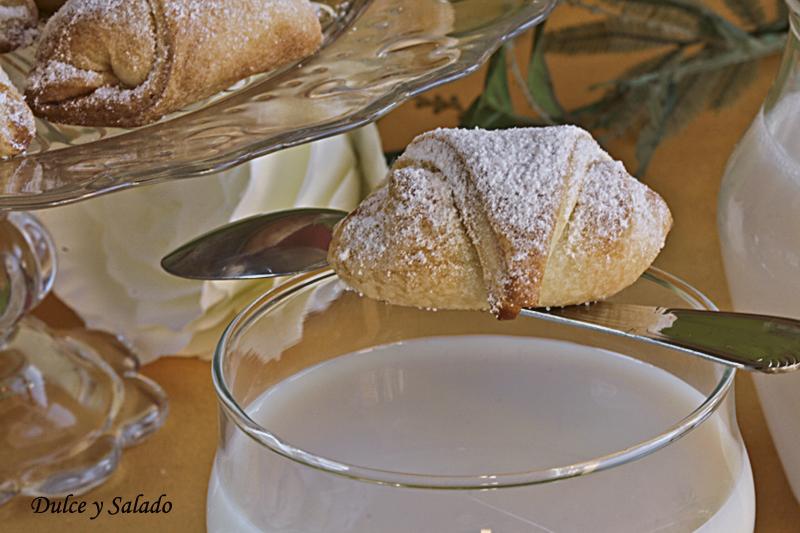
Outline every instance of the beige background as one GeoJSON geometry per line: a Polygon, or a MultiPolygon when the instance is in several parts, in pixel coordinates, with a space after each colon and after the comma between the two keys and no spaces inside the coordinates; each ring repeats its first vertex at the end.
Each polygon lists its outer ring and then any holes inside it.
{"type": "MultiPolygon", "coordinates": [[[[164,428],[140,446],[127,451],[120,468],[106,484],[84,496],[88,499],[134,498],[140,492],[153,499],[164,492],[174,507],[169,515],[103,517],[91,523],[85,515],[63,516],[31,515],[28,500],[20,498],[0,509],[0,530],[13,532],[70,531],[204,531],[206,485],[216,443],[217,413],[208,362],[168,357],[146,367],[143,372],[160,383],[170,396],[170,414],[164,428]]],[[[730,305],[722,269],[715,224],[717,192],[725,161],[757,110],[766,93],[777,68],[777,57],[762,62],[758,77],[735,106],[717,114],[706,113],[679,134],[667,140],[657,152],[645,181],[664,196],[672,209],[676,221],[665,249],[656,264],[683,278],[706,293],[723,309],[730,305]]],[[[757,533],[793,532],[800,530],[800,507],[793,499],[770,438],[750,379],[745,375],[738,376],[736,389],[739,419],[752,462],[757,492],[757,533]]],[[[559,95],[568,108],[591,97],[587,87],[622,70],[634,57],[610,55],[572,58],[554,57],[550,62],[559,95]]],[[[427,129],[457,123],[456,111],[448,111],[435,115],[429,110],[408,102],[380,122],[386,149],[400,149],[416,134],[427,129]]],[[[482,78],[480,73],[437,90],[447,98],[456,94],[466,104],[480,91],[482,78]]],[[[37,313],[55,325],[71,325],[78,320],[62,304],[51,297],[37,313]]],[[[634,139],[623,139],[609,146],[613,154],[634,169],[633,150],[634,139]]],[[[557,25],[575,22],[583,14],[561,7],[551,20],[557,25]]]]}

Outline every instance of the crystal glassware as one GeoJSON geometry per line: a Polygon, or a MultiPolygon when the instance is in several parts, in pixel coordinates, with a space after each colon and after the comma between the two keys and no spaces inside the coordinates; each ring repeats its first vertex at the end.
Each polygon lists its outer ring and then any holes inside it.
{"type": "Polygon", "coordinates": [[[41,301],[51,288],[56,270],[55,248],[46,230],[34,216],[23,212],[11,212],[0,217],[0,379],[0,459],[0,505],[17,495],[56,497],[82,493],[103,482],[115,470],[123,449],[139,442],[162,424],[167,411],[166,397],[158,385],[138,373],[138,360],[121,341],[111,334],[79,328],[66,331],[53,330],[27,313],[41,301]]]}
{"type": "MultiPolygon", "coordinates": [[[[0,443],[0,504],[17,494],[55,496],[86,491],[106,479],[116,466],[121,451],[161,425],[167,410],[163,390],[138,373],[138,359],[112,334],[81,329],[60,333],[25,315],[49,291],[56,270],[53,242],[35,218],[21,210],[48,208],[145,184],[218,172],[267,153],[347,131],[373,121],[414,95],[475,71],[500,44],[543,21],[557,0],[321,0],[317,3],[324,34],[322,49],[312,57],[279,70],[248,78],[216,95],[170,115],[153,124],[135,129],[77,127],[37,120],[37,137],[25,154],[0,161],[0,243],[5,270],[0,269],[0,423],[7,430],[0,443]]],[[[33,62],[33,48],[0,56],[0,65],[20,87],[33,62]]]]}
{"type": "MultiPolygon", "coordinates": [[[[219,344],[213,363],[213,377],[220,404],[220,440],[209,484],[207,522],[209,531],[497,532],[510,531],[753,531],[755,505],[751,468],[734,418],[733,369],[647,344],[522,317],[512,321],[497,321],[487,313],[413,309],[384,304],[346,289],[331,270],[300,275],[255,302],[232,322],[219,344]]],[[[713,309],[713,305],[698,291],[666,273],[654,269],[617,297],[615,301],[713,309]]]]}
{"type": "MultiPolygon", "coordinates": [[[[38,136],[26,154],[0,161],[0,209],[26,210],[61,204],[148,183],[202,175],[226,169],[271,152],[349,131],[379,118],[408,99],[431,88],[474,72],[502,43],[543,21],[557,0],[326,0],[318,2],[324,34],[323,46],[314,56],[278,71],[253,76],[204,101],[198,102],[153,124],[134,129],[76,127],[37,120],[38,136]]],[[[33,60],[33,50],[27,49],[0,57],[0,63],[15,83],[22,85],[33,60]]]]}
{"type": "MultiPolygon", "coordinates": [[[[800,1],[788,0],[790,29],[779,73],[759,113],[729,159],[719,195],[718,223],[725,270],[734,308],[739,311],[778,315],[800,318],[800,1]]],[[[800,432],[800,417],[796,408],[800,403],[800,375],[788,374],[773,377],[753,376],[769,428],[796,498],[800,501],[800,449],[797,445],[797,436],[800,432]]]]}

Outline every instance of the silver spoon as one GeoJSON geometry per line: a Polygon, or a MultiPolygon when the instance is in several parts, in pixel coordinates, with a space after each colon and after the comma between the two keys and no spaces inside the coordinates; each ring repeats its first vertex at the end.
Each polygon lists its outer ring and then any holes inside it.
{"type": "Polygon", "coordinates": [[[165,271],[180,277],[207,280],[229,280],[265,278],[292,275],[327,266],[327,253],[333,226],[348,213],[338,210],[310,208],[284,211],[255,216],[224,225],[196,238],[164,257],[160,263],[165,271]]]}
{"type": "MultiPolygon", "coordinates": [[[[777,373],[800,369],[800,320],[742,313],[668,308],[605,302],[593,304],[546,309],[522,309],[522,315],[622,336],[673,349],[744,370],[777,373]]],[[[223,226],[197,238],[164,257],[161,263],[165,270],[180,277],[211,280],[264,278],[297,274],[324,267],[333,226],[348,213],[327,209],[294,209],[251,217],[223,226]]]]}

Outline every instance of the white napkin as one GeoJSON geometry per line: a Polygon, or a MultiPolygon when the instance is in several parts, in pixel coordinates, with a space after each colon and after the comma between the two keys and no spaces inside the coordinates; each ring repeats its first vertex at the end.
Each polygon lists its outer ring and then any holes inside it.
{"type": "Polygon", "coordinates": [[[350,210],[384,179],[387,170],[376,127],[371,125],[353,132],[278,152],[217,175],[138,188],[36,213],[55,237],[59,263],[54,292],[81,315],[89,327],[119,333],[138,351],[143,363],[172,353],[209,357],[221,331],[234,314],[273,284],[271,280],[224,282],[204,282],[179,279],[163,272],[158,264],[162,256],[194,237],[227,222],[265,212],[296,207],[329,207],[350,210]]]}

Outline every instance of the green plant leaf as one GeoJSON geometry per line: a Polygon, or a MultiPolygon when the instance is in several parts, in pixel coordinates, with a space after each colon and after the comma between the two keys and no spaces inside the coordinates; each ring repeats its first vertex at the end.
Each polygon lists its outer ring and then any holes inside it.
{"type": "Polygon", "coordinates": [[[492,108],[486,105],[485,101],[478,99],[468,108],[462,116],[460,122],[460,126],[466,128],[502,129],[514,127],[539,125],[539,124],[525,117],[492,108]]]}
{"type": "Polygon", "coordinates": [[[484,86],[484,90],[480,97],[474,101],[461,117],[460,122],[463,127],[480,127],[489,129],[498,128],[505,128],[522,125],[529,125],[534,124],[533,120],[517,115],[514,109],[509,90],[509,84],[505,54],[505,48],[501,47],[490,59],[484,86]]]}
{"type": "Polygon", "coordinates": [[[754,26],[759,26],[766,21],[765,13],[761,4],[760,0],[725,0],[725,4],[730,8],[732,12],[744,22],[754,26]]]}
{"type": "Polygon", "coordinates": [[[724,44],[729,47],[736,47],[745,48],[752,45],[752,37],[749,33],[738,27],[716,12],[697,1],[687,0],[604,0],[618,3],[657,6],[669,5],[670,7],[698,17],[700,26],[699,30],[700,34],[724,44]]]}
{"type": "Polygon", "coordinates": [[[607,130],[604,139],[613,139],[621,136],[631,130],[639,129],[646,118],[646,107],[642,105],[649,95],[650,87],[642,86],[630,90],[622,94],[608,106],[595,127],[607,130]]]}
{"type": "Polygon", "coordinates": [[[637,51],[647,48],[691,44],[691,41],[672,35],[656,23],[644,21],[618,18],[595,21],[579,25],[562,28],[548,34],[545,44],[546,51],[565,54],[622,52],[637,51]]]}
{"type": "Polygon", "coordinates": [[[632,86],[651,83],[661,77],[668,76],[677,79],[697,73],[707,72],[743,62],[757,59],[771,55],[783,49],[785,42],[785,35],[781,33],[771,33],[757,38],[758,46],[746,49],[737,48],[731,49],[712,48],[713,53],[694,61],[663,67],[660,71],[645,73],[627,78],[621,78],[599,85],[621,85],[632,86]]]}
{"type": "Polygon", "coordinates": [[[505,55],[506,51],[505,47],[501,47],[491,58],[489,64],[482,97],[486,100],[488,104],[497,109],[513,113],[513,106],[510,94],[506,60],[505,55]]]}
{"type": "MultiPolygon", "coordinates": [[[[718,69],[708,72],[699,72],[690,74],[673,79],[674,85],[674,104],[672,110],[666,118],[664,125],[664,136],[673,135],[682,129],[694,118],[707,107],[712,89],[714,79],[720,75],[718,69]]],[[[714,48],[706,48],[697,53],[689,56],[681,57],[677,64],[686,65],[702,61],[714,56],[719,51],[714,48]]]]}
{"type": "Polygon", "coordinates": [[[758,63],[755,61],[747,61],[745,62],[731,65],[720,70],[716,79],[711,82],[711,92],[709,100],[709,106],[711,109],[718,110],[730,105],[738,99],[738,98],[755,78],[758,70],[758,63]]]}
{"type": "Polygon", "coordinates": [[[669,136],[678,132],[683,128],[702,111],[706,108],[709,98],[710,88],[708,84],[704,83],[704,76],[700,74],[695,74],[690,76],[685,77],[675,84],[675,103],[671,112],[665,121],[664,128],[664,136],[669,136]]]}
{"type": "Polygon", "coordinates": [[[777,0],[778,15],[776,20],[764,21],[764,9],[745,0],[723,0],[749,28],[744,30],[709,7],[701,0],[565,0],[571,4],[588,10],[595,16],[591,22],[547,32],[545,37],[542,26],[535,31],[525,79],[515,61],[508,70],[506,51],[501,50],[491,58],[483,92],[462,116],[462,125],[495,128],[536,124],[533,120],[514,111],[509,88],[511,79],[520,87],[530,107],[549,123],[578,123],[601,133],[601,139],[613,138],[631,132],[637,133],[636,152],[640,175],[645,172],[662,138],[681,130],[702,111],[719,109],[734,102],[755,76],[759,59],[778,52],[783,48],[788,25],[782,0],[777,0]],[[634,52],[661,48],[649,59],[637,63],[614,79],[595,85],[606,89],[595,100],[576,109],[568,110],[563,108],[554,89],[544,52],[591,54],[610,52],[634,52]]]}
{"type": "Polygon", "coordinates": [[[555,94],[549,70],[544,54],[544,35],[545,23],[534,30],[527,76],[527,86],[532,98],[541,110],[550,121],[561,121],[564,115],[564,111],[555,94]]]}
{"type": "Polygon", "coordinates": [[[636,145],[636,155],[639,166],[635,173],[640,176],[645,173],[656,149],[665,134],[667,121],[674,108],[676,100],[676,86],[672,80],[666,78],[652,86],[646,102],[648,115],[647,121],[640,131],[636,145]]]}
{"type": "Polygon", "coordinates": [[[777,18],[781,20],[786,18],[788,15],[788,8],[785,0],[775,0],[776,4],[776,8],[777,18]]]}
{"type": "MultiPolygon", "coordinates": [[[[597,104],[583,110],[588,111],[589,119],[593,118],[592,127],[607,130],[603,138],[617,138],[632,129],[639,129],[646,118],[647,109],[644,104],[647,100],[651,90],[650,84],[630,87],[620,86],[611,88],[597,104]]],[[[625,78],[651,72],[656,72],[666,66],[674,64],[680,60],[681,54],[679,50],[672,50],[640,62],[625,70],[620,77],[625,78]]]]}
{"type": "Polygon", "coordinates": [[[435,94],[432,98],[424,94],[418,96],[414,99],[415,107],[420,108],[430,108],[434,114],[438,114],[448,110],[453,110],[462,113],[464,110],[463,106],[457,95],[451,95],[448,99],[439,94],[435,94]]]}
{"type": "Polygon", "coordinates": [[[685,9],[681,6],[677,6],[668,1],[656,3],[645,3],[628,0],[598,0],[604,3],[617,7],[620,17],[656,22],[662,27],[664,32],[688,40],[700,39],[704,30],[702,23],[703,16],[697,12],[685,9]]]}

